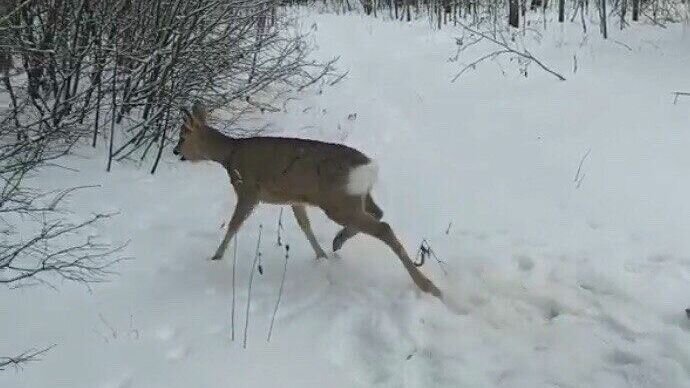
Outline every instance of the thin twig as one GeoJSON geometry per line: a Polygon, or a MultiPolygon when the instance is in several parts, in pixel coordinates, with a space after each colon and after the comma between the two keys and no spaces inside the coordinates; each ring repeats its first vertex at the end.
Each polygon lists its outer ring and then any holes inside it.
{"type": "Polygon", "coordinates": [[[25,352],[19,355],[12,357],[0,357],[0,371],[5,370],[8,366],[12,366],[16,368],[21,368],[23,364],[30,362],[40,361],[39,355],[40,356],[47,352],[57,345],[51,345],[47,347],[39,350],[32,349],[25,352]]]}
{"type": "Polygon", "coordinates": [[[412,263],[417,267],[420,267],[424,265],[427,257],[433,257],[438,264],[444,274],[447,275],[447,271],[444,267],[445,262],[440,259],[435,252],[427,240],[423,239],[417,252],[416,257],[417,262],[412,263]]]}
{"type": "Polygon", "coordinates": [[[277,246],[282,246],[283,244],[282,245],[281,233],[283,229],[283,225],[282,220],[284,207],[281,207],[278,220],[277,231],[277,246]]]}
{"type": "Polygon", "coordinates": [[[617,40],[612,40],[610,41],[625,48],[629,51],[634,51],[630,46],[624,43],[617,40]]]}
{"type": "Polygon", "coordinates": [[[248,287],[245,323],[243,345],[246,350],[247,342],[247,335],[249,322],[251,299],[251,293],[254,275],[259,259],[261,255],[260,249],[260,245],[262,232],[262,224],[259,227],[259,232],[256,249],[255,255],[252,267],[250,272],[250,276],[249,280],[248,287]]]}
{"type": "Polygon", "coordinates": [[[454,77],[452,82],[455,82],[463,73],[477,64],[487,59],[495,57],[502,54],[511,53],[534,62],[544,70],[562,81],[567,80],[562,75],[552,70],[539,60],[526,49],[519,50],[510,46],[504,39],[500,41],[486,34],[472,28],[462,23],[458,22],[461,26],[472,33],[477,35],[503,48],[503,49],[494,52],[486,55],[461,70],[459,74],[454,77]]]}
{"type": "Polygon", "coordinates": [[[290,245],[286,244],[285,249],[285,255],[284,270],[283,272],[277,300],[274,309],[269,329],[267,337],[267,342],[270,342],[273,330],[275,320],[283,292],[287,269],[289,256],[289,246],[290,245]]]}
{"type": "Polygon", "coordinates": [[[236,277],[237,255],[238,248],[237,246],[238,242],[237,241],[237,233],[234,237],[233,252],[233,257],[232,280],[232,295],[231,318],[231,340],[234,341],[235,337],[235,317],[236,295],[236,277]]]}
{"type": "Polygon", "coordinates": [[[679,96],[690,96],[690,92],[686,92],[674,91],[676,92],[671,92],[673,93],[675,97],[674,98],[674,105],[677,103],[679,96]]]}
{"type": "Polygon", "coordinates": [[[587,151],[583,156],[580,161],[575,175],[573,180],[576,184],[576,188],[579,188],[583,179],[584,179],[584,173],[581,177],[581,171],[584,163],[587,157],[589,156],[591,152],[591,148],[587,150],[587,151]]]}

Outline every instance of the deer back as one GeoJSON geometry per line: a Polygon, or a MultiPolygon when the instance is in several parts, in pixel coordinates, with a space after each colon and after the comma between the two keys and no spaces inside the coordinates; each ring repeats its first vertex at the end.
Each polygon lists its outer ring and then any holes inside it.
{"type": "Polygon", "coordinates": [[[376,166],[368,157],[356,150],[343,145],[300,139],[272,137],[256,137],[237,140],[224,165],[228,170],[236,189],[254,191],[262,201],[272,203],[304,203],[320,206],[325,202],[341,196],[362,196],[370,190],[376,178],[376,166]]]}

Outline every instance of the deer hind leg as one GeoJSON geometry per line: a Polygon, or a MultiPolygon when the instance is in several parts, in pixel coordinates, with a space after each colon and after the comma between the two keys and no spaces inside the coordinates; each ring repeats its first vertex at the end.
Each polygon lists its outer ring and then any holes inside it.
{"type": "Polygon", "coordinates": [[[315,237],[311,228],[309,219],[307,214],[306,209],[303,205],[293,205],[292,207],[294,215],[300,227],[306,236],[308,240],[315,252],[318,258],[323,258],[327,256],[317,241],[315,237]]]}
{"type": "MultiPolygon", "coordinates": [[[[333,241],[333,252],[337,251],[342,248],[345,242],[356,235],[358,231],[351,227],[347,226],[342,229],[339,232],[335,237],[333,241]]],[[[383,216],[383,212],[379,206],[373,201],[371,194],[367,194],[364,200],[365,211],[376,219],[381,220],[383,216]]]]}
{"type": "Polygon", "coordinates": [[[374,216],[365,211],[358,197],[356,200],[352,201],[350,206],[342,207],[338,209],[324,209],[329,217],[335,221],[345,226],[370,235],[380,240],[390,247],[398,257],[416,285],[423,291],[431,294],[437,297],[441,298],[441,292],[414,264],[404,248],[395,235],[389,224],[376,219],[374,216]]]}
{"type": "Polygon", "coordinates": [[[229,242],[239,229],[244,221],[249,217],[258,202],[254,196],[238,193],[238,200],[234,211],[230,221],[225,235],[220,245],[213,256],[211,260],[221,260],[229,242]]]}

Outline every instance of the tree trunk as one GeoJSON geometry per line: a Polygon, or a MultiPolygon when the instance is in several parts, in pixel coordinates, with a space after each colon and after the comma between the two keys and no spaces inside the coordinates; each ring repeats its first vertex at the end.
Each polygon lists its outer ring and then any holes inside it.
{"type": "Polygon", "coordinates": [[[509,0],[509,25],[516,28],[519,28],[519,0],[509,0]]]}
{"type": "Polygon", "coordinates": [[[561,24],[562,23],[564,22],[565,6],[565,0],[559,0],[559,9],[558,20],[561,24]]]}
{"type": "Polygon", "coordinates": [[[370,15],[372,12],[373,7],[372,2],[372,0],[364,0],[363,2],[364,10],[367,15],[370,15]]]}
{"type": "Polygon", "coordinates": [[[632,0],[632,20],[634,21],[638,21],[639,19],[639,10],[640,0],[632,0]]]}
{"type": "Polygon", "coordinates": [[[606,4],[606,0],[600,0],[600,26],[602,34],[604,39],[607,39],[608,35],[607,30],[607,19],[606,4]]]}

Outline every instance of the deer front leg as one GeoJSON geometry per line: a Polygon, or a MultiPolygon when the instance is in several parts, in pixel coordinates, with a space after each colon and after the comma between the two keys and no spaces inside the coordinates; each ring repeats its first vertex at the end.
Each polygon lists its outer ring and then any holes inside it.
{"type": "Polygon", "coordinates": [[[238,201],[224,237],[215,254],[213,255],[212,260],[221,260],[229,242],[239,229],[244,221],[248,218],[257,204],[257,200],[252,196],[238,193],[238,201]]]}

